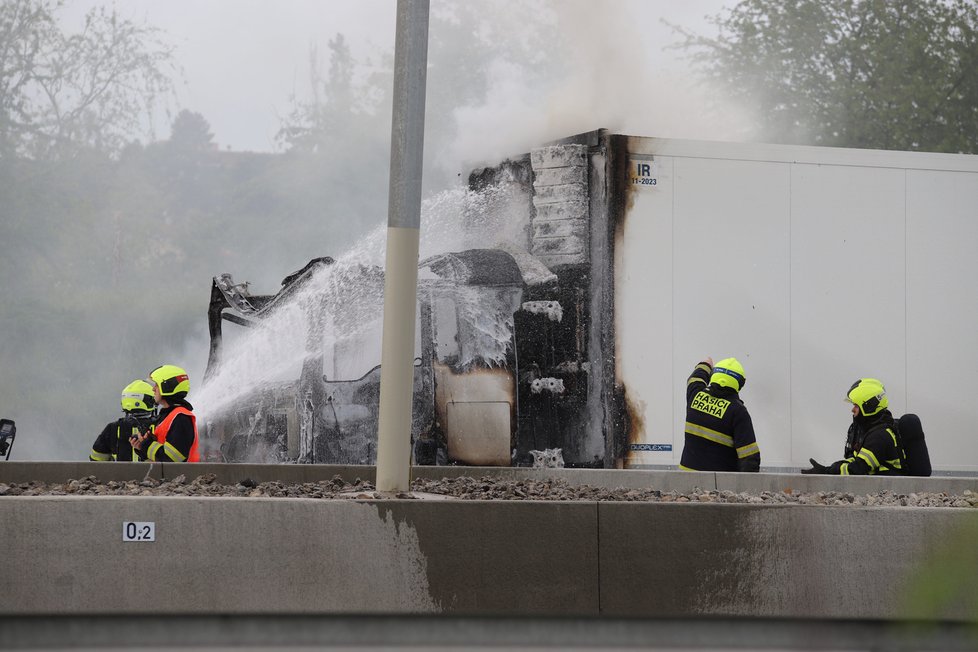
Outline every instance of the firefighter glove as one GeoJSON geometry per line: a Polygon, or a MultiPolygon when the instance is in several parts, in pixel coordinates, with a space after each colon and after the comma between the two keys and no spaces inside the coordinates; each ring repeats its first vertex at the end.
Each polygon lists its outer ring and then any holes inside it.
{"type": "Polygon", "coordinates": [[[140,458],[145,458],[145,453],[150,441],[150,437],[143,435],[134,435],[130,437],[130,443],[133,449],[139,454],[140,458]]]}
{"type": "Polygon", "coordinates": [[[821,464],[812,458],[810,458],[810,462],[813,468],[807,469],[802,469],[801,472],[803,474],[824,474],[828,473],[829,468],[821,464]]]}

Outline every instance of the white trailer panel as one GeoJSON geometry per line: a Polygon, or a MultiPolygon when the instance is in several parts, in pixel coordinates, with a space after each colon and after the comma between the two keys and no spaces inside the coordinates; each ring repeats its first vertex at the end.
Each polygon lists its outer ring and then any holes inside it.
{"type": "Polygon", "coordinates": [[[907,410],[922,416],[932,458],[939,467],[978,470],[978,430],[973,398],[974,375],[978,366],[978,227],[978,173],[925,170],[914,170],[908,173],[907,328],[907,410]]]}
{"type": "Polygon", "coordinates": [[[886,384],[893,413],[915,412],[922,417],[935,469],[978,470],[978,443],[960,382],[978,362],[978,289],[971,263],[978,243],[978,157],[967,156],[780,146],[759,146],[628,138],[630,188],[615,254],[616,381],[623,386],[630,418],[628,466],[678,464],[683,442],[685,379],[695,363],[705,356],[740,358],[749,378],[742,396],[751,411],[765,467],[800,467],[812,456],[826,462],[840,458],[850,416],[843,395],[856,377],[877,376],[886,384]]]}

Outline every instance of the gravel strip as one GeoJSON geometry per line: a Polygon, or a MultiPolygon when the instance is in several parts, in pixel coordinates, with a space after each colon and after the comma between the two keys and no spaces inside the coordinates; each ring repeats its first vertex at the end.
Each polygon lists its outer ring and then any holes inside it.
{"type": "MultiPolygon", "coordinates": [[[[960,495],[940,493],[921,493],[899,494],[888,490],[865,495],[832,491],[822,492],[762,492],[758,494],[738,493],[730,491],[696,490],[691,492],[663,491],[653,489],[599,488],[586,485],[572,485],[561,479],[539,480],[507,480],[488,477],[461,477],[437,480],[415,479],[409,492],[394,494],[394,498],[417,499],[423,494],[465,500],[605,501],[638,502],[784,504],[857,506],[977,508],[978,494],[969,490],[960,495]]],[[[0,496],[161,496],[301,498],[318,499],[374,499],[380,497],[372,483],[357,479],[350,484],[337,475],[331,480],[312,483],[290,484],[275,481],[258,483],[246,478],[235,485],[217,484],[215,474],[203,474],[190,481],[183,475],[168,481],[146,480],[100,482],[95,476],[49,484],[36,482],[0,484],[0,496]]]]}

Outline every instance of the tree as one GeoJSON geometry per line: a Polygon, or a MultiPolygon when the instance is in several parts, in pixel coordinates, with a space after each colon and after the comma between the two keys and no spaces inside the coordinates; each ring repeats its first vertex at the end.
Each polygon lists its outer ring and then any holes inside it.
{"type": "Polygon", "coordinates": [[[173,91],[170,75],[174,71],[172,49],[162,41],[160,30],[121,18],[113,8],[95,7],[86,14],[82,31],[67,35],[57,25],[56,16],[62,5],[61,0],[5,0],[0,6],[0,156],[23,155],[44,158],[70,157],[81,148],[91,148],[108,153],[116,153],[148,124],[152,124],[152,112],[173,91]]]}
{"type": "Polygon", "coordinates": [[[169,143],[172,147],[181,151],[195,152],[208,151],[214,148],[213,135],[210,130],[209,122],[199,113],[184,109],[179,112],[172,125],[169,143]]]}
{"type": "Polygon", "coordinates": [[[50,3],[22,1],[15,1],[0,3],[0,154],[8,154],[16,149],[20,140],[33,131],[32,119],[34,111],[30,90],[34,80],[34,71],[41,65],[42,53],[42,44],[50,40],[55,29],[50,3]]]}
{"type": "Polygon", "coordinates": [[[368,83],[354,84],[354,75],[357,64],[343,35],[339,33],[327,43],[330,53],[328,74],[324,75],[317,47],[311,46],[309,56],[309,88],[311,96],[306,102],[293,95],[291,99],[292,107],[290,114],[279,131],[277,139],[290,150],[315,153],[336,152],[342,140],[352,138],[357,139],[376,131],[365,124],[375,117],[368,83]]]}
{"type": "Polygon", "coordinates": [[[711,20],[720,29],[717,38],[707,38],[673,26],[686,39],[678,46],[685,49],[706,78],[756,115],[758,138],[766,141],[866,148],[978,153],[978,8],[971,0],[745,0],[711,20]]]}

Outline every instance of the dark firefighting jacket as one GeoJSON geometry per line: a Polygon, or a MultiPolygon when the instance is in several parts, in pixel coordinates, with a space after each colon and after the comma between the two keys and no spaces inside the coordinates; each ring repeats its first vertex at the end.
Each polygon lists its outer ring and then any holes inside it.
{"type": "Polygon", "coordinates": [[[137,420],[130,417],[124,417],[106,425],[93,445],[89,460],[94,461],[140,461],[132,448],[129,438],[143,430],[153,431],[154,425],[152,421],[147,419],[137,420]]]}
{"type": "Polygon", "coordinates": [[[831,464],[826,472],[830,474],[851,475],[903,475],[906,457],[892,414],[886,409],[870,417],[855,416],[848,432],[845,452],[846,458],[831,464]]]}
{"type": "Polygon", "coordinates": [[[685,441],[679,468],[686,470],[757,472],[760,466],[760,453],[749,413],[734,389],[708,384],[712,373],[712,367],[704,361],[695,367],[687,382],[686,403],[685,441]]]}

